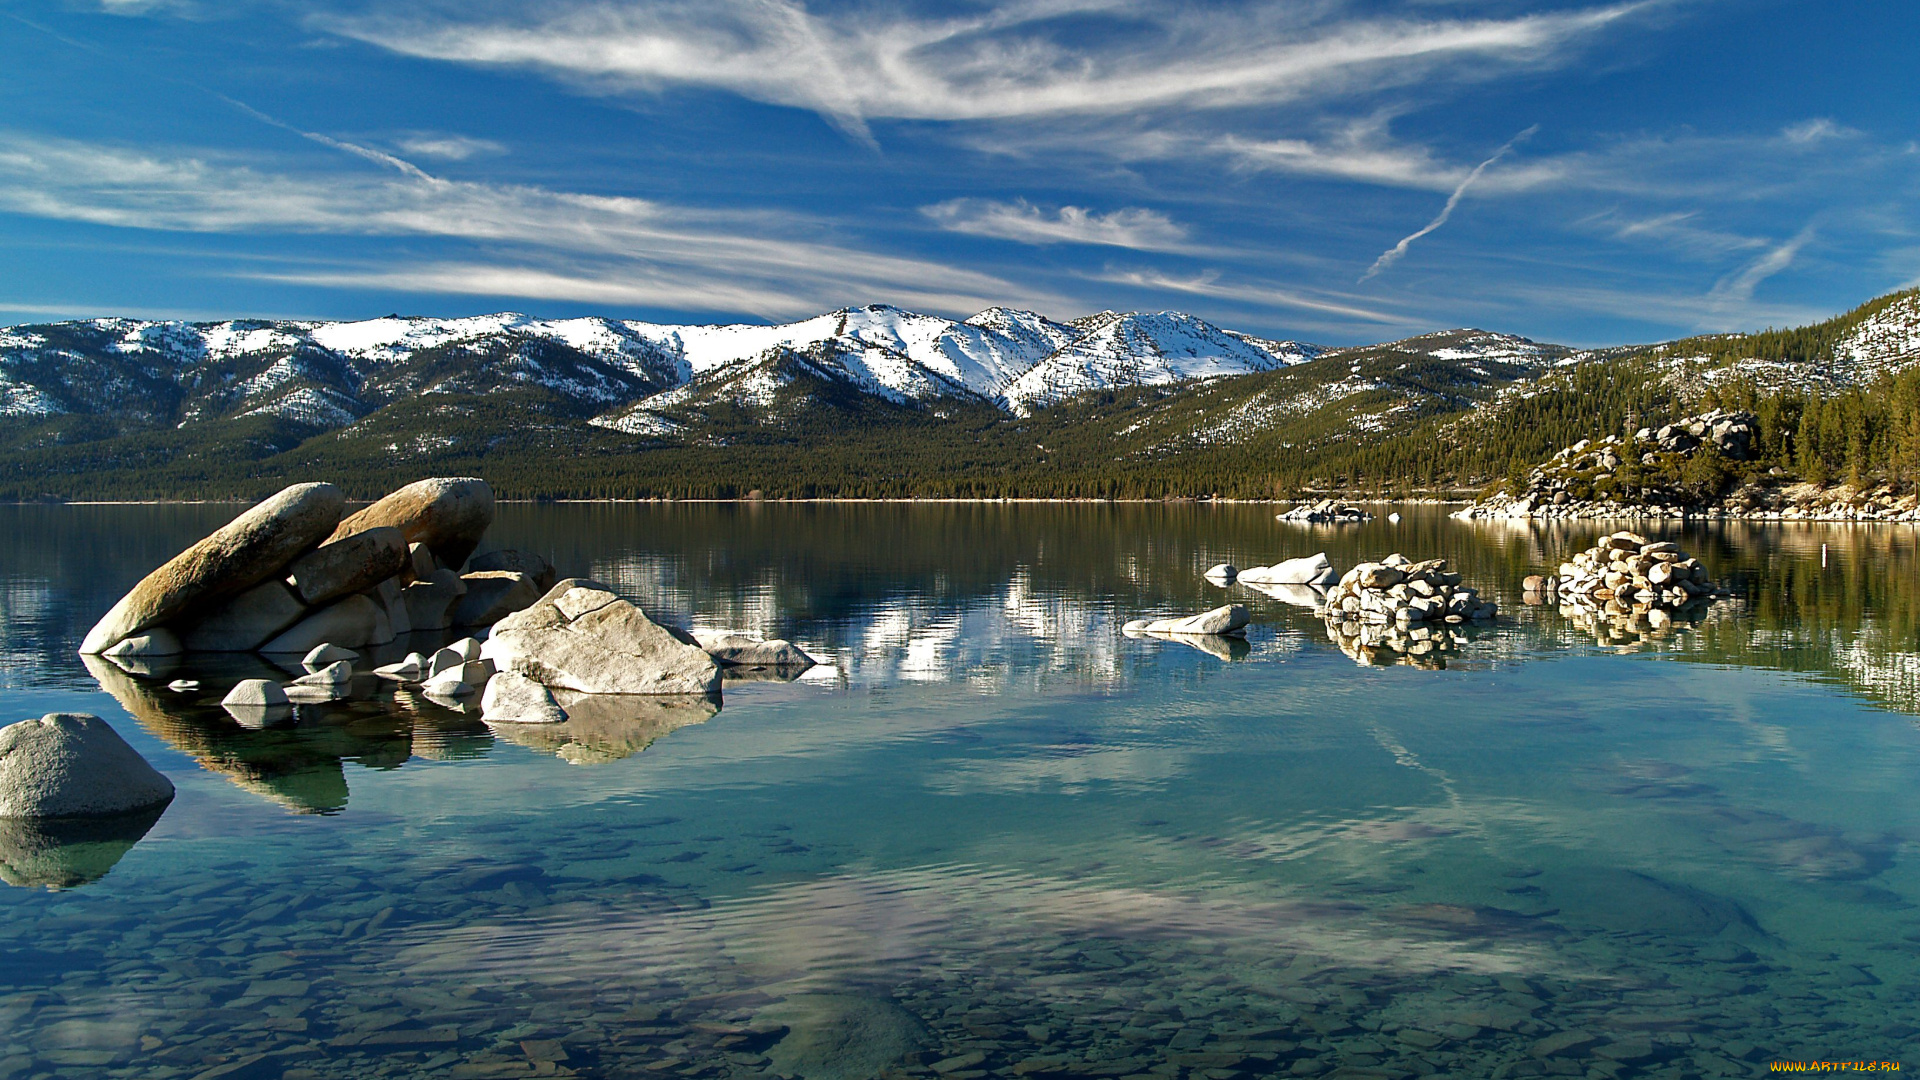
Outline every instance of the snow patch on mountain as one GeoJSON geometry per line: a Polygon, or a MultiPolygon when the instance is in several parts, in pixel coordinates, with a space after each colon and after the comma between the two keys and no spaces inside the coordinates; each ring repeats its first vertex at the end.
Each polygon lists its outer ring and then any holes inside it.
{"type": "Polygon", "coordinates": [[[1311,358],[1311,347],[1284,342],[1288,349],[1270,348],[1245,335],[1225,331],[1194,316],[1174,312],[1121,314],[1109,312],[1076,322],[1085,332],[1076,340],[1040,361],[1009,384],[1002,396],[1009,408],[1020,416],[1088,391],[1209,379],[1269,370],[1311,358]]]}

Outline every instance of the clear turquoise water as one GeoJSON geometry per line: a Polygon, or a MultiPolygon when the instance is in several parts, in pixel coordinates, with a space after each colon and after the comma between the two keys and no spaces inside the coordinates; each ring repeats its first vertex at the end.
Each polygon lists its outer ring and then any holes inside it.
{"type": "Polygon", "coordinates": [[[1920,885],[1912,857],[1920,813],[1915,533],[1891,528],[1699,529],[1674,534],[1744,597],[1666,639],[1630,641],[1519,602],[1518,583],[1590,534],[1486,530],[1424,511],[1341,531],[1285,527],[1264,507],[929,506],[506,507],[496,536],[618,586],[663,619],[791,636],[829,662],[800,682],[727,683],[723,709],[568,745],[518,745],[462,714],[367,687],[362,700],[304,712],[294,728],[247,732],[211,706],[232,670],[204,669],[200,696],[78,662],[72,646],[114,595],[233,509],[5,507],[2,723],[61,709],[106,715],[180,790],[146,835],[8,858],[12,879],[103,877],[68,888],[0,888],[0,1077],[713,1076],[1748,1076],[1775,1060],[1920,1060],[1920,885]],[[1326,549],[1339,566],[1392,551],[1445,557],[1504,607],[1500,626],[1467,642],[1442,669],[1356,665],[1303,609],[1198,578],[1212,562],[1261,563],[1326,549]],[[1248,649],[1228,659],[1118,632],[1129,617],[1201,610],[1226,596],[1255,609],[1248,649]]]}

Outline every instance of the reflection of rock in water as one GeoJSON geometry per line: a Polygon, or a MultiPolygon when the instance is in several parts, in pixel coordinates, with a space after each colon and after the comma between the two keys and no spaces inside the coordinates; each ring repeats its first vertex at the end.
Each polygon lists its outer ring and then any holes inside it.
{"type": "Polygon", "coordinates": [[[0,818],[0,879],[13,886],[71,888],[101,879],[148,832],[166,810],[167,803],[130,813],[84,819],[34,819],[0,818]]]}
{"type": "Polygon", "coordinates": [[[1250,582],[1243,579],[1237,582],[1244,587],[1273,599],[1279,600],[1290,605],[1316,610],[1325,603],[1327,592],[1326,587],[1306,584],[1274,584],[1250,582]]]}
{"type": "Polygon", "coordinates": [[[701,723],[719,713],[720,701],[708,696],[595,695],[555,689],[554,698],[567,713],[568,721],[557,724],[489,724],[497,737],[535,749],[553,753],[574,764],[595,764],[622,759],[641,751],[658,738],[684,726],[701,723]]]}
{"type": "Polygon", "coordinates": [[[729,683],[758,682],[792,682],[798,680],[814,665],[754,666],[722,665],[721,672],[723,681],[729,683]]]}
{"type": "Polygon", "coordinates": [[[1448,658],[1457,656],[1463,646],[1472,640],[1473,634],[1464,624],[1437,626],[1387,623],[1347,622],[1328,620],[1326,626],[1329,639],[1358,664],[1365,666],[1406,665],[1435,670],[1446,669],[1448,658]]]}
{"type": "Polygon", "coordinates": [[[1243,659],[1250,654],[1251,646],[1244,637],[1210,634],[1164,633],[1138,630],[1125,631],[1126,636],[1137,639],[1149,639],[1181,643],[1225,661],[1234,661],[1243,659]]]}
{"type": "Polygon", "coordinates": [[[349,758],[369,767],[395,767],[412,757],[410,720],[394,715],[383,701],[340,702],[318,707],[301,707],[295,724],[251,730],[240,727],[223,709],[143,683],[97,657],[82,657],[90,672],[133,718],[154,735],[193,757],[202,767],[225,776],[237,786],[275,802],[297,813],[330,813],[346,807],[349,793],[341,760],[349,758]]]}
{"type": "Polygon", "coordinates": [[[1671,639],[1676,633],[1696,627],[1715,613],[1715,607],[1730,608],[1729,602],[1721,601],[1717,606],[1713,599],[1702,597],[1674,609],[1649,608],[1642,605],[1626,605],[1612,599],[1599,608],[1576,604],[1562,604],[1558,610],[1576,628],[1591,636],[1597,646],[1614,648],[1630,648],[1671,639]]]}
{"type": "Polygon", "coordinates": [[[793,994],[760,1012],[755,1019],[761,1024],[785,1025],[789,1032],[766,1053],[775,1072],[797,1076],[807,1080],[867,1080],[904,1058],[932,1046],[928,1031],[917,1018],[890,1000],[858,994],[793,994]]]}

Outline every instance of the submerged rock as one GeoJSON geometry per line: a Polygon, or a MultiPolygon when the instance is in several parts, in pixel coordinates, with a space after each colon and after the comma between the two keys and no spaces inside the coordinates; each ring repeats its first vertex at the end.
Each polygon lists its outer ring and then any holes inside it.
{"type": "Polygon", "coordinates": [[[595,694],[706,694],[719,687],[719,665],[693,641],[651,621],[639,608],[597,583],[576,578],[560,582],[536,604],[497,623],[481,652],[501,671],[516,671],[552,688],[595,694]]]}
{"type": "Polygon", "coordinates": [[[298,484],[285,489],[248,510],[152,572],[125,595],[89,632],[79,650],[84,654],[101,654],[123,639],[148,628],[180,620],[193,620],[212,611],[216,605],[270,578],[336,526],[344,507],[344,495],[331,484],[298,484]]]}
{"type": "Polygon", "coordinates": [[[87,714],[53,713],[36,720],[26,720],[0,729],[0,818],[67,818],[118,814],[168,803],[175,793],[172,783],[154,769],[104,720],[87,714]]]}
{"type": "Polygon", "coordinates": [[[739,631],[695,629],[692,634],[699,646],[716,660],[725,665],[806,669],[816,662],[803,651],[784,639],[765,639],[739,631]]]}

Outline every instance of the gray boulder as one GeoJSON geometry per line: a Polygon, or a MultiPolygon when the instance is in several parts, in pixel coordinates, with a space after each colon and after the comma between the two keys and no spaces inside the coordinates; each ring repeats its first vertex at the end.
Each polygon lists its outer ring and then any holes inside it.
{"type": "Polygon", "coordinates": [[[328,542],[379,527],[395,527],[403,531],[407,543],[425,543],[439,566],[457,567],[463,564],[479,543],[495,514],[495,496],[486,481],[478,478],[433,478],[406,485],[339,523],[328,542]]]}
{"type": "Polygon", "coordinates": [[[301,619],[308,609],[283,581],[266,581],[243,592],[215,608],[181,633],[182,643],[187,652],[245,652],[254,650],[301,619]]]}
{"type": "Polygon", "coordinates": [[[1338,581],[1339,576],[1325,553],[1321,552],[1311,556],[1283,561],[1269,566],[1249,568],[1239,574],[1239,581],[1250,584],[1330,585],[1338,581]]]}
{"type": "Polygon", "coordinates": [[[141,757],[108,723],[95,716],[72,713],[51,713],[37,720],[23,721],[0,729],[0,818],[68,818],[121,814],[170,802],[174,793],[173,785],[141,757]]]}
{"type": "Polygon", "coordinates": [[[720,667],[694,640],[651,622],[640,609],[597,582],[569,578],[556,584],[539,602],[496,623],[481,652],[500,670],[519,672],[553,689],[568,689],[590,694],[699,694],[712,692],[720,682],[720,667]]]}
{"type": "Polygon", "coordinates": [[[331,643],[323,643],[309,651],[302,659],[302,665],[310,671],[317,671],[330,665],[343,661],[349,663],[360,659],[360,654],[331,643]]]}
{"type": "Polygon", "coordinates": [[[364,591],[401,573],[409,564],[407,541],[401,530],[391,527],[376,527],[353,533],[320,546],[295,560],[288,569],[288,579],[301,601],[310,606],[318,606],[350,594],[364,591]]]}
{"type": "Polygon", "coordinates": [[[295,679],[292,684],[304,686],[337,686],[350,683],[353,677],[353,667],[349,661],[341,660],[326,665],[306,675],[295,679]]]}
{"type": "Polygon", "coordinates": [[[721,664],[737,666],[784,667],[806,668],[814,666],[815,661],[803,651],[784,639],[766,639],[736,631],[720,631],[695,629],[692,633],[699,646],[721,664]]]}
{"type": "Polygon", "coordinates": [[[509,614],[529,607],[540,599],[542,592],[529,575],[515,571],[483,571],[462,575],[466,590],[454,608],[452,618],[456,626],[490,626],[509,614]]]}
{"type": "Polygon", "coordinates": [[[1239,633],[1251,622],[1250,612],[1245,606],[1235,604],[1223,606],[1201,614],[1186,617],[1155,620],[1135,620],[1124,625],[1123,631],[1128,633],[1196,635],[1213,636],[1239,633]]]}
{"type": "Polygon", "coordinates": [[[222,705],[229,707],[274,707],[287,705],[289,700],[283,688],[272,681],[261,679],[249,679],[238,682],[222,700],[222,705]]]}
{"type": "Polygon", "coordinates": [[[394,638],[390,622],[379,605],[365,595],[355,594],[312,613],[262,646],[259,651],[270,653],[287,653],[304,655],[320,645],[330,643],[346,648],[359,648],[386,643],[394,638]]]}
{"type": "Polygon", "coordinates": [[[344,495],[330,484],[303,484],[291,486],[255,506],[156,569],[127,593],[89,632],[79,650],[84,654],[99,654],[125,638],[155,625],[196,620],[220,603],[276,575],[295,558],[334,528],[344,507],[344,495]]]}
{"type": "Polygon", "coordinates": [[[454,570],[442,568],[431,571],[427,577],[405,587],[401,593],[401,602],[405,607],[410,625],[416,631],[444,630],[452,626],[455,604],[466,591],[466,583],[454,570]]]}

